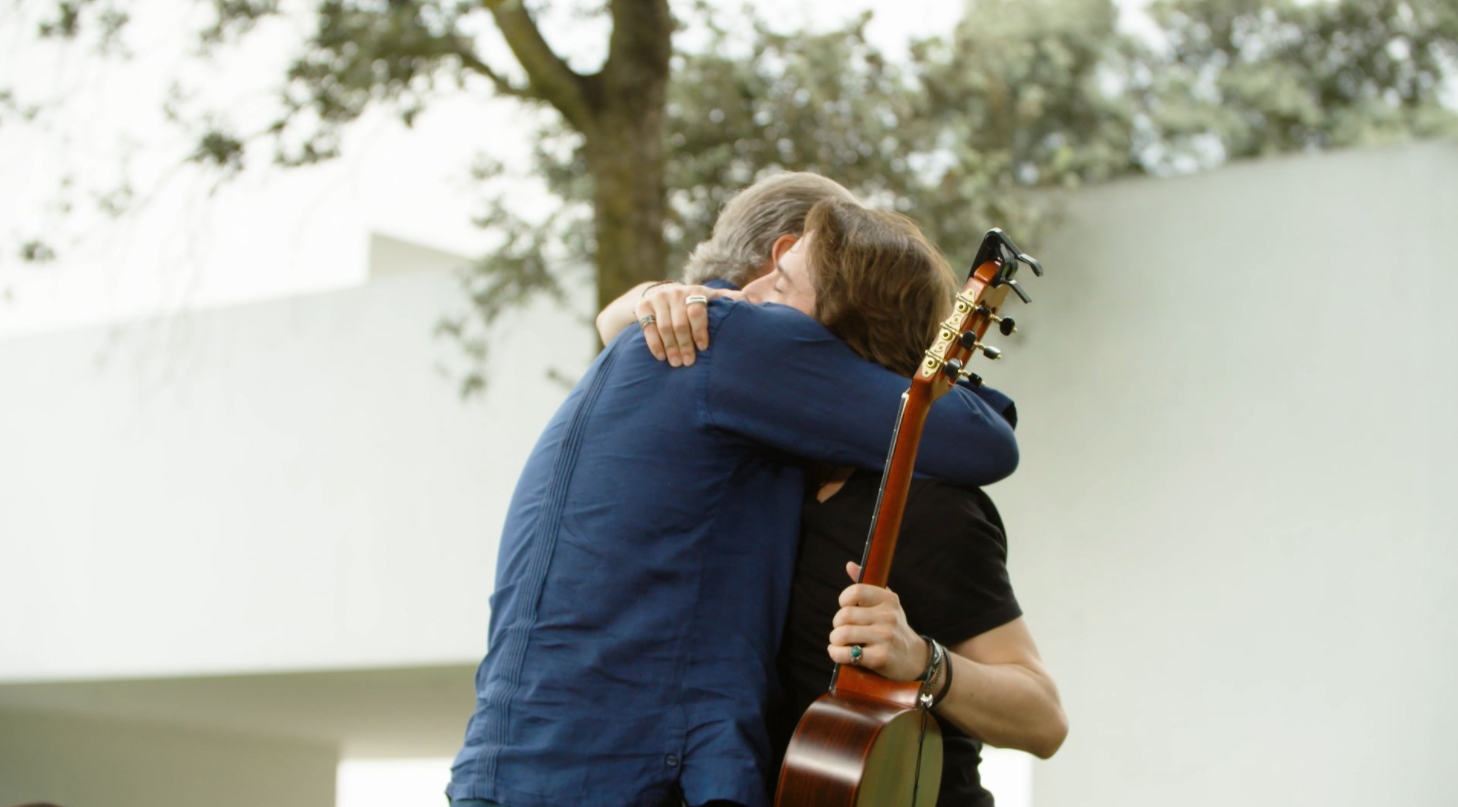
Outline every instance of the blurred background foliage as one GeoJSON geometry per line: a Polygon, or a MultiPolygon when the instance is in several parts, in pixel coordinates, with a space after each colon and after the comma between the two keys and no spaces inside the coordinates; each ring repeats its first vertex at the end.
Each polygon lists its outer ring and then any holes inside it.
{"type": "MultiPolygon", "coordinates": [[[[464,389],[480,389],[494,319],[540,296],[560,297],[568,284],[597,283],[600,305],[639,281],[672,276],[732,193],[768,173],[784,169],[817,171],[838,180],[873,204],[915,217],[957,265],[969,260],[982,231],[999,225],[1031,245],[1057,216],[1059,192],[1124,176],[1191,172],[1230,160],[1458,134],[1458,116],[1450,104],[1458,55],[1458,3],[1448,0],[1156,0],[1148,7],[1159,35],[1136,35],[1120,28],[1112,0],[969,0],[963,21],[944,35],[911,43],[905,55],[891,58],[866,39],[867,14],[834,31],[787,32],[748,7],[727,9],[705,1],[605,0],[571,6],[573,15],[610,31],[602,64],[587,73],[553,51],[537,22],[552,4],[512,0],[321,0],[312,10],[312,35],[280,81],[282,114],[262,132],[239,134],[200,119],[194,160],[228,174],[263,156],[291,167],[337,156],[341,132],[372,106],[387,106],[408,124],[442,94],[466,92],[469,82],[548,111],[536,139],[533,166],[508,171],[485,147],[475,170],[485,203],[478,223],[498,234],[500,244],[463,279],[472,312],[441,324],[477,362],[464,389]],[[523,218],[507,201],[511,181],[523,175],[541,178],[561,204],[545,217],[523,218]],[[470,31],[494,23],[516,62],[490,65],[470,31]]],[[[61,0],[37,35],[77,39],[86,32],[104,54],[124,53],[126,11],[120,0],[61,0]]],[[[195,33],[205,50],[227,46],[282,9],[279,0],[208,0],[213,22],[195,33]]],[[[28,113],[10,88],[0,88],[0,116],[28,113]]],[[[44,244],[28,243],[26,257],[54,257],[44,244]]]]}

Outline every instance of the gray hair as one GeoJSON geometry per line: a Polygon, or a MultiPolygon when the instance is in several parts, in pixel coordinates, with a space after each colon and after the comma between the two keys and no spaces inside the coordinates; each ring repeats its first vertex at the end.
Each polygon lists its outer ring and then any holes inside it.
{"type": "Polygon", "coordinates": [[[701,284],[711,279],[728,280],[741,288],[759,275],[771,255],[771,249],[776,239],[784,235],[802,235],[807,215],[815,204],[826,199],[840,199],[859,205],[859,201],[844,186],[817,174],[806,172],[785,172],[765,178],[738,193],[727,203],[717,219],[710,238],[696,246],[689,258],[683,274],[685,283],[701,284]]]}

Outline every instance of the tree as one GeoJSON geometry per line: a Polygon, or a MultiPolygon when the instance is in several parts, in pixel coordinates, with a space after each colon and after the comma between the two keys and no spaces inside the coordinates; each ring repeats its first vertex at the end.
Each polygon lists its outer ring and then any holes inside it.
{"type": "MultiPolygon", "coordinates": [[[[536,23],[543,4],[529,9],[521,0],[321,0],[311,16],[314,33],[283,78],[283,114],[268,130],[285,165],[316,163],[337,154],[339,132],[372,105],[393,104],[407,123],[427,105],[437,81],[483,76],[494,92],[556,112],[537,137],[535,170],[564,204],[544,221],[524,221],[498,196],[479,221],[501,235],[501,244],[465,282],[473,313],[442,324],[475,357],[484,358],[496,315],[536,295],[558,295],[577,267],[592,266],[600,304],[640,280],[666,276],[708,231],[726,196],[771,170],[816,170],[838,179],[873,203],[911,214],[956,262],[966,259],[984,229],[1001,224],[1030,242],[1055,211],[1056,191],[1122,176],[1196,170],[1229,159],[1455,133],[1458,117],[1442,98],[1458,59],[1458,8],[1447,0],[1157,0],[1152,9],[1162,41],[1146,41],[1121,30],[1112,0],[970,0],[965,20],[947,35],[914,43],[906,60],[890,60],[864,36],[869,14],[838,29],[809,34],[779,32],[748,10],[724,12],[704,0],[684,0],[674,21],[666,0],[608,0],[586,14],[609,25],[607,56],[595,72],[574,71],[548,43],[536,23]],[[469,30],[488,16],[508,43],[524,83],[486,61],[469,30]],[[675,27],[693,34],[672,47],[675,27]]],[[[118,0],[55,0],[55,14],[39,34],[67,38],[92,25],[104,50],[121,37],[127,19],[118,0]]],[[[246,35],[261,18],[281,13],[279,0],[208,0],[214,21],[199,34],[203,45],[216,48],[246,35]]],[[[240,171],[252,155],[247,137],[204,125],[195,159],[226,171],[240,171]]],[[[476,172],[488,184],[504,170],[488,156],[476,172]]],[[[0,87],[0,115],[21,106],[0,87]]],[[[50,257],[45,244],[24,247],[33,258],[50,257]]]]}
{"type": "MultiPolygon", "coordinates": [[[[701,3],[691,18],[705,28],[702,46],[677,52],[668,89],[666,175],[669,192],[665,234],[670,267],[680,265],[690,248],[707,236],[718,210],[731,193],[771,170],[814,170],[836,178],[876,205],[912,214],[955,262],[969,258],[985,228],[1000,224],[1032,244],[1057,215],[1057,192],[1124,176],[1175,173],[1210,167],[1222,161],[1300,150],[1353,146],[1458,131],[1458,118],[1438,93],[1453,74],[1455,33],[1439,0],[1399,3],[1375,0],[1269,6],[1247,0],[1167,0],[1154,8],[1164,41],[1149,42],[1119,30],[1117,10],[1109,0],[974,0],[964,21],[950,34],[914,43],[906,63],[893,63],[865,38],[869,14],[839,29],[813,34],[778,32],[749,12],[728,16],[701,3]],[[1288,91],[1303,95],[1320,114],[1303,134],[1283,127],[1272,106],[1288,91]],[[1282,38],[1305,49],[1303,60],[1258,44],[1272,14],[1282,15],[1282,38]],[[1412,68],[1387,69],[1390,53],[1421,52],[1412,68]],[[1211,40],[1204,32],[1234,28],[1257,33],[1211,40]]],[[[564,203],[585,202],[584,162],[565,127],[547,126],[537,166],[564,203]]],[[[513,230],[532,255],[547,243],[585,244],[569,221],[513,230]]],[[[505,273],[480,274],[474,299],[507,299],[505,273]]],[[[485,333],[478,330],[464,341],[484,346],[485,333]]],[[[458,320],[458,333],[471,334],[466,320],[458,320]]]]}
{"type": "Polygon", "coordinates": [[[1458,65],[1458,5],[1449,0],[1343,0],[1302,4],[1293,0],[1159,0],[1151,9],[1169,41],[1170,52],[1158,62],[1149,86],[1160,103],[1154,122],[1166,142],[1191,153],[1205,140],[1206,163],[1287,152],[1357,146],[1458,133],[1458,119],[1442,99],[1458,65]]]}
{"type": "MultiPolygon", "coordinates": [[[[314,32],[283,78],[282,114],[266,131],[277,143],[276,160],[287,165],[306,165],[338,155],[339,132],[374,104],[394,104],[408,123],[428,103],[428,91],[441,78],[473,74],[485,77],[497,93],[553,109],[578,136],[594,212],[592,248],[604,301],[641,279],[662,276],[665,270],[663,228],[665,204],[663,114],[674,23],[666,0],[610,0],[600,12],[611,22],[607,56],[596,72],[575,72],[542,36],[533,12],[520,0],[483,0],[472,4],[439,0],[322,0],[312,13],[314,32]],[[468,29],[481,15],[490,15],[527,80],[520,84],[482,58],[468,29]]],[[[58,0],[52,18],[40,25],[40,37],[75,38],[89,26],[98,29],[102,52],[114,51],[128,22],[124,4],[115,0],[58,0]]],[[[262,19],[283,13],[280,0],[209,0],[213,20],[197,34],[205,49],[217,48],[248,34],[262,19]]],[[[250,158],[250,142],[239,134],[208,126],[199,132],[196,159],[230,172],[242,170],[250,158]]]]}

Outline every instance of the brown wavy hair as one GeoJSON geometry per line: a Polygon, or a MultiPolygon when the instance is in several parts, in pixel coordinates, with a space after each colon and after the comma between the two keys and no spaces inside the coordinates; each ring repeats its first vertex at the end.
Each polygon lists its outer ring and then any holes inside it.
{"type": "Polygon", "coordinates": [[[908,377],[915,373],[926,351],[935,340],[940,322],[948,315],[959,285],[947,260],[909,217],[898,214],[872,210],[834,198],[815,204],[807,217],[805,231],[813,234],[807,256],[811,281],[816,293],[816,318],[860,355],[908,377]]]}

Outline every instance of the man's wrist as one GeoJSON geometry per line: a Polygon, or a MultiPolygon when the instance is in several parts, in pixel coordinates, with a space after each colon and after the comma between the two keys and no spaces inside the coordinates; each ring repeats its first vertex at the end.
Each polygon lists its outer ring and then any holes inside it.
{"type": "Polygon", "coordinates": [[[650,291],[662,285],[673,284],[677,283],[677,281],[671,280],[660,280],[649,284],[644,288],[640,295],[640,299],[645,299],[650,291]]]}

